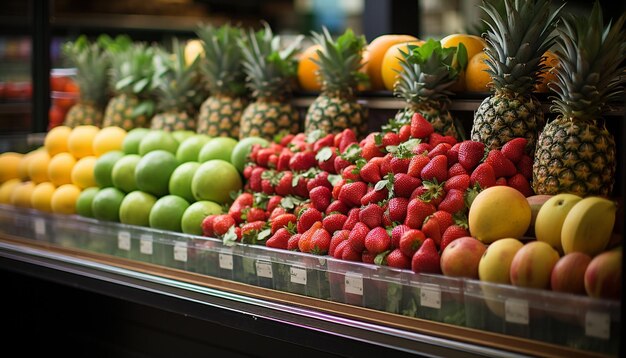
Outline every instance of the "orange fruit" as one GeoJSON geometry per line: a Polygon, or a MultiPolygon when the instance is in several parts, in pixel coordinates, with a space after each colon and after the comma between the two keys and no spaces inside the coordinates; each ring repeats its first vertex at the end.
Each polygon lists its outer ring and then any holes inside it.
{"type": "Polygon", "coordinates": [[[381,35],[370,42],[367,47],[368,57],[368,62],[366,67],[370,82],[370,90],[382,90],[385,88],[382,76],[382,64],[384,56],[387,51],[393,44],[404,43],[412,41],[419,41],[419,39],[411,35],[389,34],[381,35]]]}
{"type": "MultiPolygon", "coordinates": [[[[473,35],[463,34],[450,34],[442,39],[440,42],[443,48],[458,47],[459,43],[463,43],[467,51],[467,57],[468,61],[475,55],[483,51],[486,46],[486,42],[481,37],[473,35]]],[[[466,75],[466,71],[462,70],[459,74],[456,82],[448,89],[454,92],[461,92],[466,90],[465,79],[466,75]]]]}
{"type": "Polygon", "coordinates": [[[466,90],[469,92],[489,92],[490,88],[491,76],[485,71],[489,68],[484,61],[488,58],[485,52],[480,52],[472,57],[469,61],[466,70],[465,80],[466,90]]]}
{"type": "Polygon", "coordinates": [[[308,91],[317,91],[321,90],[321,83],[316,73],[320,67],[313,61],[319,58],[317,50],[321,49],[321,45],[315,44],[308,47],[301,53],[298,64],[297,73],[298,81],[301,89],[308,91]]]}
{"type": "Polygon", "coordinates": [[[543,61],[547,67],[546,72],[542,73],[539,77],[539,81],[535,88],[535,92],[546,93],[550,91],[548,84],[556,81],[556,69],[559,64],[559,60],[554,53],[550,51],[546,51],[543,56],[546,58],[543,61]]]}
{"type": "Polygon", "coordinates": [[[420,40],[416,41],[412,41],[394,44],[386,52],[383,58],[381,69],[382,77],[385,89],[392,91],[399,75],[398,73],[401,69],[400,60],[402,57],[401,51],[407,54],[408,50],[408,45],[422,45],[425,41],[420,40]]]}

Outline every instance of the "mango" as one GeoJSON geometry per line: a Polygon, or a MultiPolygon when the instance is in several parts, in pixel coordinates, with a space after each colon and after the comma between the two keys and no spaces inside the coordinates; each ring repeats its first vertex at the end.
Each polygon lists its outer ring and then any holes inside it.
{"type": "Polygon", "coordinates": [[[575,294],[586,294],[584,282],[585,272],[592,258],[588,255],[580,252],[574,252],[561,257],[552,270],[550,281],[550,286],[553,291],[570,293],[575,294]]]}
{"type": "Polygon", "coordinates": [[[622,270],[622,248],[618,247],[609,251],[604,252],[593,258],[587,267],[584,277],[584,284],[587,294],[592,297],[619,300],[621,296],[622,270]]]}
{"type": "Polygon", "coordinates": [[[559,260],[559,255],[557,251],[548,244],[540,241],[533,241],[525,245],[518,251],[513,258],[510,269],[510,279],[512,284],[516,286],[527,287],[541,289],[548,289],[550,285],[550,281],[551,273],[553,268],[559,260]]]}

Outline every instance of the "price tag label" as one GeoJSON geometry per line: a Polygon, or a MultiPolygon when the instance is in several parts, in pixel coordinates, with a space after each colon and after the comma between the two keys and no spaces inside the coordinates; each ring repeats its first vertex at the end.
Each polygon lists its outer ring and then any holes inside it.
{"type": "Polygon", "coordinates": [[[306,285],[307,281],[307,274],[306,269],[298,267],[290,267],[290,274],[291,278],[290,279],[292,283],[303,284],[301,285],[306,285]]]}
{"type": "Polygon", "coordinates": [[[221,269],[232,270],[233,268],[233,258],[231,254],[224,253],[220,253],[219,256],[219,266],[221,269]]]}
{"type": "Polygon", "coordinates": [[[272,267],[271,263],[266,261],[261,261],[257,260],[255,264],[256,264],[256,268],[257,276],[271,279],[273,278],[273,274],[272,267]]]}
{"type": "Polygon", "coordinates": [[[152,255],[153,253],[153,242],[152,235],[146,234],[141,234],[140,237],[140,253],[146,255],[152,255]]]}
{"type": "Polygon", "coordinates": [[[119,232],[118,233],[118,249],[128,251],[130,251],[131,245],[131,236],[129,232],[125,231],[121,231],[119,232]]]}
{"type": "Polygon", "coordinates": [[[590,311],[586,313],[585,320],[585,333],[587,336],[594,337],[606,340],[610,340],[610,318],[609,314],[605,313],[595,312],[590,311]]]}
{"type": "Polygon", "coordinates": [[[344,279],[345,288],[345,292],[351,294],[359,295],[363,295],[363,280],[362,275],[358,273],[346,272],[344,279]]]}
{"type": "Polygon", "coordinates": [[[437,309],[441,309],[441,289],[437,286],[433,286],[431,287],[422,287],[420,291],[420,305],[426,307],[437,309]]]}
{"type": "Polygon", "coordinates": [[[187,262],[187,243],[182,241],[176,241],[174,245],[174,260],[183,262],[187,262]]]}
{"type": "Polygon", "coordinates": [[[41,236],[46,234],[46,224],[44,219],[40,218],[36,218],[34,222],[34,224],[35,234],[41,236]]]}
{"type": "Polygon", "coordinates": [[[529,314],[528,303],[526,300],[516,299],[507,299],[505,302],[505,321],[512,323],[528,325],[529,323],[529,314]]]}

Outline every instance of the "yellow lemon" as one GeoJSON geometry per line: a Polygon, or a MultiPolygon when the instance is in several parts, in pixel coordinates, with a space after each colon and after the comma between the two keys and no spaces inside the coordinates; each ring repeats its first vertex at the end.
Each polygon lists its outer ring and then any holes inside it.
{"type": "Polygon", "coordinates": [[[0,183],[3,183],[11,179],[19,178],[19,167],[23,154],[12,152],[6,152],[1,154],[0,155],[0,183]]]}
{"type": "Polygon", "coordinates": [[[44,182],[49,181],[48,174],[48,167],[50,160],[50,156],[47,151],[43,150],[33,155],[28,164],[28,170],[29,178],[36,184],[44,182]]]}
{"type": "Polygon", "coordinates": [[[23,182],[16,186],[12,192],[10,200],[10,203],[15,206],[26,208],[31,208],[31,201],[30,199],[36,184],[31,181],[26,181],[28,182],[23,182]]]}
{"type": "Polygon", "coordinates": [[[76,160],[70,153],[65,152],[59,153],[52,157],[49,163],[48,168],[48,176],[50,181],[56,186],[72,183],[71,178],[72,169],[76,163],[76,160]]]}
{"type": "Polygon", "coordinates": [[[484,70],[488,70],[488,65],[484,62],[487,58],[486,52],[480,52],[472,57],[469,61],[465,73],[465,87],[468,92],[489,92],[490,88],[489,87],[491,80],[491,76],[484,70]]]}
{"type": "Polygon", "coordinates": [[[11,196],[13,191],[16,187],[22,183],[20,179],[10,179],[0,185],[0,204],[11,204],[11,196]]]}
{"type": "Polygon", "coordinates": [[[79,188],[84,189],[89,187],[93,187],[97,186],[95,179],[94,173],[94,169],[97,158],[94,156],[87,156],[77,161],[72,169],[71,176],[71,182],[79,188]]]}
{"type": "Polygon", "coordinates": [[[95,135],[93,142],[93,152],[95,156],[99,156],[110,151],[117,150],[121,150],[124,139],[127,133],[126,130],[119,127],[112,126],[103,128],[95,135]]]}
{"type": "Polygon", "coordinates": [[[72,131],[71,127],[65,126],[58,126],[51,129],[47,134],[44,140],[44,147],[48,152],[51,157],[59,153],[68,151],[68,140],[69,136],[72,131]]]}
{"type": "Polygon", "coordinates": [[[29,169],[29,165],[31,158],[32,158],[43,150],[45,151],[45,148],[41,147],[32,151],[27,153],[28,154],[23,155],[18,166],[18,170],[19,178],[23,180],[23,181],[27,181],[30,180],[29,169]]]}
{"type": "Polygon", "coordinates": [[[94,155],[93,148],[93,142],[95,137],[100,130],[98,127],[91,125],[84,125],[75,127],[69,135],[68,140],[68,150],[75,158],[79,159],[88,156],[94,155]]]}
{"type": "Polygon", "coordinates": [[[35,209],[47,212],[51,212],[51,200],[52,196],[56,189],[55,185],[50,182],[44,182],[35,186],[32,192],[31,197],[31,207],[35,209]]]}
{"type": "Polygon", "coordinates": [[[76,203],[77,199],[81,192],[81,189],[75,185],[71,184],[66,184],[57,188],[52,195],[51,200],[51,206],[52,212],[56,213],[65,214],[76,214],[76,203]]]}

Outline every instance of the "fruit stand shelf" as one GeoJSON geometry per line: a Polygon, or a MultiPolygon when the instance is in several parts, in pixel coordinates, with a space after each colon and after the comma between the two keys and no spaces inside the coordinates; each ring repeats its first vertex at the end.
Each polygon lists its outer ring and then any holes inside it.
{"type": "Polygon", "coordinates": [[[435,275],[417,275],[408,271],[250,245],[224,246],[220,240],[71,216],[45,214],[37,211],[0,206],[0,262],[7,270],[16,266],[5,263],[8,259],[72,272],[125,286],[139,287],[148,294],[165,295],[175,294],[182,302],[190,301],[237,311],[247,317],[251,316],[316,332],[320,331],[376,346],[423,354],[477,356],[513,356],[521,353],[539,356],[618,356],[621,328],[621,306],[619,302],[487,283],[435,275]]]}

